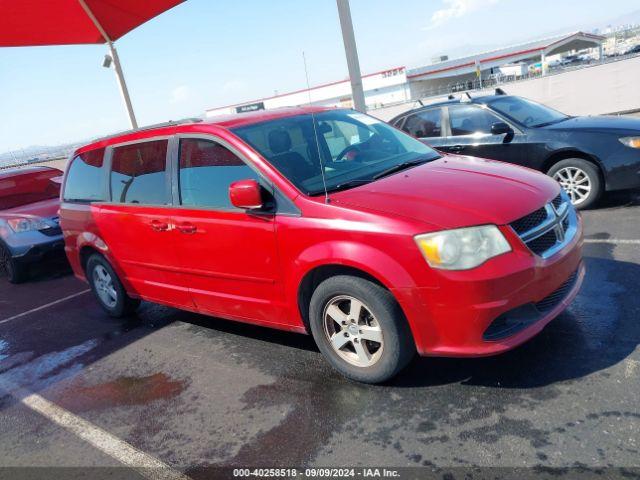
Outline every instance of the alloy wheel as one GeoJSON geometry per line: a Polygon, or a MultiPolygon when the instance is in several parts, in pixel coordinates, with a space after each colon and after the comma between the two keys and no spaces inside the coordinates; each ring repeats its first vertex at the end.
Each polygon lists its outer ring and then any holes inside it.
{"type": "Polygon", "coordinates": [[[93,271],[93,281],[96,293],[105,306],[109,308],[114,308],[117,303],[118,296],[114,286],[113,280],[109,272],[101,265],[97,265],[93,271]]]}
{"type": "Polygon", "coordinates": [[[361,301],[351,296],[343,295],[332,298],[326,305],[323,314],[324,331],[327,339],[335,352],[343,359],[353,365],[360,367],[369,367],[373,365],[380,359],[383,350],[384,340],[381,326],[369,308],[361,301]]]}
{"type": "Polygon", "coordinates": [[[566,191],[570,198],[573,205],[579,205],[587,199],[592,189],[592,183],[590,178],[586,172],[579,168],[571,166],[572,167],[565,167],[557,171],[553,176],[554,179],[559,182],[563,189],[566,191]]]}

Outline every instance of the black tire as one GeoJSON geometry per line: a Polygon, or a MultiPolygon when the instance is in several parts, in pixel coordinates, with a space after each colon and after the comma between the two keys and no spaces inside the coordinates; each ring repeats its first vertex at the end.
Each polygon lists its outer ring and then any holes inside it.
{"type": "Polygon", "coordinates": [[[575,198],[569,190],[572,187],[564,188],[569,194],[576,209],[582,210],[587,209],[595,205],[603,193],[604,189],[604,183],[600,172],[597,166],[586,160],[578,158],[569,158],[561,161],[553,165],[549,170],[547,174],[561,183],[559,176],[565,172],[577,169],[582,172],[588,177],[588,181],[591,189],[584,199],[576,203],[575,198]]]}
{"type": "Polygon", "coordinates": [[[101,254],[93,254],[88,260],[86,266],[86,277],[96,298],[103,309],[113,318],[122,318],[132,315],[136,310],[140,304],[140,300],[131,298],[126,292],[119,278],[107,260],[101,254]],[[115,295],[115,302],[111,305],[106,303],[98,292],[99,287],[96,283],[94,272],[99,268],[104,269],[110,277],[115,295]]]}
{"type": "MultiPolygon", "coordinates": [[[[335,369],[348,378],[365,383],[382,383],[392,378],[410,362],[416,351],[414,341],[404,314],[392,294],[386,289],[375,283],[359,277],[340,275],[325,280],[315,289],[310,302],[309,317],[311,330],[316,343],[324,356],[335,369]],[[324,314],[327,307],[340,296],[348,296],[363,303],[365,307],[375,318],[383,337],[382,351],[375,362],[369,366],[356,366],[342,358],[333,347],[325,330],[324,314]]],[[[365,343],[376,348],[377,344],[365,343]]]]}
{"type": "Polygon", "coordinates": [[[4,245],[0,243],[0,271],[4,271],[9,282],[13,284],[19,284],[25,282],[29,276],[29,269],[28,265],[22,264],[14,259],[11,255],[9,251],[4,245]]]}

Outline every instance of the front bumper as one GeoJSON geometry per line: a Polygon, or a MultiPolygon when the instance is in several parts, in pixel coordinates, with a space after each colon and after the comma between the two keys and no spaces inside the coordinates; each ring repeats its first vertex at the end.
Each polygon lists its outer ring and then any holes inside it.
{"type": "Polygon", "coordinates": [[[60,255],[64,255],[64,239],[62,234],[52,235],[46,235],[38,231],[33,231],[7,238],[5,241],[14,260],[20,263],[31,263],[40,261],[46,258],[60,255]]]}
{"type": "MultiPolygon", "coordinates": [[[[482,266],[472,270],[459,272],[440,271],[437,287],[421,287],[393,290],[409,321],[419,354],[426,356],[474,357],[494,355],[507,351],[525,342],[537,334],[554,318],[564,311],[578,293],[584,277],[585,269],[582,259],[582,222],[578,220],[577,232],[569,243],[549,258],[542,258],[533,254],[524,246],[494,259],[482,266]],[[510,315],[510,330],[500,327],[499,322],[510,315]],[[537,305],[541,306],[539,310],[522,312],[537,305]],[[568,286],[564,285],[573,275],[576,279],[568,286]]],[[[511,232],[510,244],[514,245],[519,241],[515,233],[511,232]]],[[[506,229],[504,235],[510,235],[506,229]]]]}

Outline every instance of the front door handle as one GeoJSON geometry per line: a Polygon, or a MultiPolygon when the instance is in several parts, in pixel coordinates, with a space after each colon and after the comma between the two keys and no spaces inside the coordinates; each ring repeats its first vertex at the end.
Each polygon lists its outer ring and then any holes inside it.
{"type": "Polygon", "coordinates": [[[153,230],[157,232],[161,232],[166,231],[170,228],[169,227],[168,223],[156,220],[153,220],[150,224],[153,230]]]}
{"type": "Polygon", "coordinates": [[[185,223],[181,224],[176,227],[181,233],[186,234],[193,234],[197,232],[197,228],[195,225],[188,223],[185,223]]]}
{"type": "Polygon", "coordinates": [[[449,151],[453,152],[454,153],[460,152],[464,150],[465,146],[461,145],[455,145],[450,147],[449,146],[449,151]]]}

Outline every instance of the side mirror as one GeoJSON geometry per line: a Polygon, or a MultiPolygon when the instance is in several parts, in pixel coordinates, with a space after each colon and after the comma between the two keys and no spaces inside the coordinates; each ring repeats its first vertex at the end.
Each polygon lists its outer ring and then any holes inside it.
{"type": "Polygon", "coordinates": [[[507,123],[503,122],[497,122],[491,125],[491,132],[493,135],[512,134],[514,133],[513,130],[507,123]]]}
{"type": "Polygon", "coordinates": [[[245,209],[257,209],[262,208],[264,203],[263,201],[261,188],[257,181],[250,179],[233,182],[229,187],[229,195],[232,205],[238,208],[245,209]]]}

